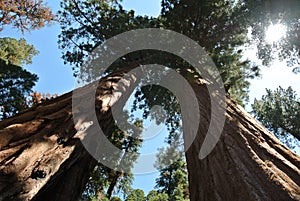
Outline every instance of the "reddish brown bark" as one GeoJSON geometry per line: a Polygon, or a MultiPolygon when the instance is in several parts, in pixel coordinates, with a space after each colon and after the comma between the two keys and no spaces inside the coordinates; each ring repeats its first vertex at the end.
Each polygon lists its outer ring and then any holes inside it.
{"type": "MultiPolygon", "coordinates": [[[[198,136],[186,154],[189,174],[190,198],[194,201],[204,201],[261,200],[265,201],[272,200],[300,200],[300,158],[284,146],[278,140],[231,99],[227,99],[226,121],[221,138],[214,150],[207,158],[200,160],[198,156],[210,119],[210,100],[205,86],[198,84],[193,85],[199,100],[199,105],[201,112],[198,136]]],[[[12,118],[0,122],[0,200],[76,200],[82,191],[87,180],[89,171],[93,168],[96,162],[83,147],[78,137],[84,137],[77,133],[73,120],[72,111],[72,93],[68,93],[60,97],[47,101],[12,118]]],[[[97,116],[104,132],[108,132],[112,124],[113,120],[107,99],[111,98],[114,92],[115,83],[120,79],[122,72],[117,72],[101,80],[96,94],[96,103],[97,116]]],[[[86,88],[80,88],[80,93],[83,98],[86,94],[86,88]]],[[[135,78],[128,82],[133,84],[135,78]]]]}
{"type": "MultiPolygon", "coordinates": [[[[96,164],[96,160],[94,160],[84,148],[79,138],[83,137],[75,128],[72,113],[72,91],[60,97],[47,101],[4,121],[0,122],[0,200],[76,200],[84,188],[90,172],[96,164]]],[[[122,73],[116,73],[100,81],[96,96],[96,104],[98,119],[104,132],[107,133],[111,127],[113,120],[108,105],[102,104],[113,95],[112,79],[116,82],[122,73]]],[[[82,97],[82,101],[86,101],[85,96],[87,92],[87,87],[78,89],[82,97]]]]}
{"type": "Polygon", "coordinates": [[[194,87],[197,92],[201,117],[202,120],[199,125],[199,131],[196,139],[186,154],[189,176],[190,198],[194,201],[225,201],[237,200],[244,201],[255,201],[259,200],[266,201],[278,200],[282,201],[295,200],[300,200],[300,158],[285,146],[271,133],[257,121],[240,106],[228,97],[227,101],[226,120],[220,140],[212,152],[203,160],[199,160],[199,152],[209,125],[210,119],[215,117],[211,117],[209,111],[210,100],[205,87],[199,85],[194,87]]]}

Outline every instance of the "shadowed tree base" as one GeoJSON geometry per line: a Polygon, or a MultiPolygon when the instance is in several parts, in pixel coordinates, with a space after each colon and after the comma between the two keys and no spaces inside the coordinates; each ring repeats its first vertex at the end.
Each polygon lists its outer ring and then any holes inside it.
{"type": "MultiPolygon", "coordinates": [[[[198,97],[201,114],[198,135],[186,154],[189,174],[190,197],[192,201],[234,201],[238,200],[245,201],[259,200],[263,201],[280,200],[284,201],[293,200],[300,200],[300,158],[283,145],[265,128],[232,100],[227,98],[226,122],[220,139],[217,145],[209,156],[202,160],[198,157],[200,148],[204,139],[210,120],[210,100],[205,86],[200,84],[192,84],[198,97]]],[[[81,124],[77,122],[74,126],[72,111],[72,92],[45,102],[21,113],[16,116],[0,122],[0,200],[47,200],[70,201],[77,200],[84,188],[89,176],[89,172],[94,168],[96,162],[85,149],[79,140],[85,137],[79,132],[81,124]]],[[[95,107],[97,116],[103,131],[109,133],[113,120],[110,109],[110,102],[115,91],[116,84],[125,71],[119,71],[100,80],[96,95],[95,107]]],[[[78,89],[83,98],[86,94],[87,87],[78,89]]],[[[137,80],[133,78],[128,80],[131,85],[137,80]]],[[[88,115],[82,118],[81,123],[88,119],[88,115]]],[[[84,107],[84,99],[80,106],[84,107]]]]}

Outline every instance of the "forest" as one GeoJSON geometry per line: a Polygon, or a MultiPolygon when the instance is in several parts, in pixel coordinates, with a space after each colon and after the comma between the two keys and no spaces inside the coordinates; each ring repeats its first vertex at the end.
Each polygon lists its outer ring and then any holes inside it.
{"type": "Polygon", "coordinates": [[[159,16],[138,15],[134,10],[124,8],[126,0],[60,0],[57,12],[43,0],[0,0],[0,196],[0,200],[117,201],[219,201],[245,200],[249,201],[300,200],[300,92],[292,88],[299,85],[265,90],[265,95],[250,102],[250,89],[252,81],[262,77],[263,68],[272,73],[275,60],[286,65],[285,70],[299,77],[300,69],[300,0],[161,0],[159,16]],[[22,35],[58,25],[60,30],[56,43],[61,55],[61,61],[72,70],[72,75],[76,81],[76,88],[61,94],[33,90],[39,82],[39,75],[27,69],[41,52],[24,37],[20,39],[1,35],[6,30],[19,31],[22,35]],[[146,179],[143,186],[136,188],[135,181],[138,174],[148,175],[155,171],[155,185],[149,189],[146,179]],[[249,47],[255,48],[256,61],[249,57],[249,47]],[[151,149],[153,153],[147,154],[146,149],[151,149]]]}

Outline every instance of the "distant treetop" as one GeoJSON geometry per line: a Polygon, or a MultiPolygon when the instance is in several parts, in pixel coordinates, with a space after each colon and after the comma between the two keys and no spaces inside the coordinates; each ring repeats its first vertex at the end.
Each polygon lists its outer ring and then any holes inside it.
{"type": "Polygon", "coordinates": [[[45,24],[49,24],[51,21],[56,20],[56,16],[52,12],[50,8],[45,4],[44,4],[43,0],[0,0],[0,31],[2,31],[5,25],[11,25],[18,29],[23,33],[31,30],[38,29],[45,26],[45,24]]]}

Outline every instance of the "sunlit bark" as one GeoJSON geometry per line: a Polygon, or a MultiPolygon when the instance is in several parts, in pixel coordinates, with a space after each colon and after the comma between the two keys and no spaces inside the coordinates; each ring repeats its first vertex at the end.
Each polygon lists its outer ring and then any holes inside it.
{"type": "MultiPolygon", "coordinates": [[[[210,117],[209,98],[205,86],[194,84],[194,89],[199,99],[199,105],[201,112],[201,119],[207,119],[207,124],[202,122],[196,139],[186,154],[187,158],[189,176],[190,196],[193,201],[204,201],[261,200],[265,201],[272,200],[300,200],[300,158],[285,147],[278,140],[231,99],[227,99],[226,123],[220,140],[214,150],[207,158],[200,160],[198,156],[201,145],[205,136],[210,117]]],[[[72,92],[67,94],[40,104],[14,117],[0,122],[0,200],[76,200],[80,195],[88,179],[89,173],[97,163],[83,147],[79,138],[84,138],[75,128],[72,112],[72,92]]],[[[111,127],[113,120],[110,109],[110,100],[114,94],[116,84],[124,72],[120,71],[100,80],[96,95],[95,105],[97,117],[104,132],[108,132],[111,127]]],[[[86,87],[79,89],[82,97],[86,97],[86,87]]],[[[137,79],[128,79],[128,83],[133,84],[137,79]]]]}

